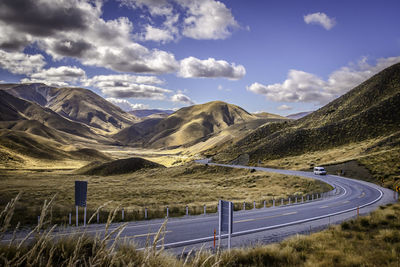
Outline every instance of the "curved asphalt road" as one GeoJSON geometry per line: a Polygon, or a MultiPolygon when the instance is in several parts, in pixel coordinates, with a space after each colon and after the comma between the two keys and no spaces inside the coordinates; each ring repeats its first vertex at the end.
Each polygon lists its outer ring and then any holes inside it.
{"type": "MultiPolygon", "coordinates": [[[[214,165],[238,168],[250,168],[259,171],[272,172],[305,177],[317,179],[332,185],[335,189],[327,193],[321,198],[302,202],[300,197],[296,204],[293,198],[290,205],[233,212],[233,231],[232,246],[249,245],[255,238],[262,241],[265,236],[275,236],[276,238],[266,242],[272,242],[289,235],[304,231],[305,224],[312,222],[317,226],[323,221],[322,225],[326,225],[328,220],[333,223],[345,220],[356,216],[358,207],[362,213],[369,212],[378,206],[396,201],[392,191],[370,183],[332,175],[318,176],[310,172],[272,169],[267,168],[217,164],[209,163],[209,165],[214,165]]],[[[170,218],[167,224],[164,244],[166,248],[173,248],[178,254],[184,247],[198,249],[204,245],[208,248],[213,248],[213,235],[214,229],[218,229],[218,215],[213,213],[208,215],[187,216],[180,218],[170,218]]],[[[155,235],[164,220],[157,219],[146,221],[129,223],[120,237],[135,241],[139,248],[145,246],[146,239],[155,235]]],[[[103,234],[105,225],[89,225],[86,229],[80,228],[70,228],[54,233],[56,236],[69,235],[73,233],[85,232],[91,234],[103,234]]],[[[226,241],[222,240],[221,246],[225,246],[226,241]]],[[[121,224],[113,224],[111,228],[114,228],[121,224]]],[[[204,161],[196,161],[204,164],[204,161]]]]}

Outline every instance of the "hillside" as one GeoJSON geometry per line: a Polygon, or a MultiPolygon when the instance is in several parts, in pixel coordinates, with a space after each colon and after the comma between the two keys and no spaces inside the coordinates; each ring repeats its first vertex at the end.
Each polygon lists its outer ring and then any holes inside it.
{"type": "Polygon", "coordinates": [[[2,89],[15,96],[26,100],[31,101],[48,108],[60,115],[77,122],[83,123],[100,131],[100,133],[114,132],[130,125],[138,119],[135,116],[123,111],[118,107],[89,90],[81,88],[59,88],[47,86],[43,84],[16,84],[4,86],[2,89]]]}
{"type": "Polygon", "coordinates": [[[185,147],[192,146],[205,141],[218,135],[227,135],[223,133],[236,131],[238,133],[243,129],[254,128],[271,121],[279,121],[282,119],[277,115],[269,114],[268,116],[264,114],[259,116],[253,115],[241,108],[237,106],[219,101],[215,101],[207,103],[183,108],[163,119],[148,119],[124,129],[112,137],[123,144],[134,145],[142,145],[146,147],[157,148],[167,148],[183,146],[185,147]],[[245,125],[249,123],[248,127],[245,125]],[[235,126],[235,128],[229,128],[235,126]]]}
{"type": "MultiPolygon", "coordinates": [[[[9,92],[0,90],[0,121],[5,121],[9,122],[7,127],[3,122],[2,126],[5,128],[10,128],[17,127],[20,131],[22,126],[24,131],[34,131],[38,133],[48,132],[43,135],[38,134],[48,138],[48,134],[52,135],[56,135],[55,131],[48,128],[51,128],[66,133],[91,139],[96,139],[101,138],[91,131],[90,128],[80,123],[74,122],[63,117],[48,108],[45,108],[35,103],[21,99],[7,93],[9,92]],[[39,129],[40,128],[39,124],[46,126],[39,129]],[[30,119],[30,123],[25,121],[30,119]],[[36,130],[29,129],[33,127],[36,130]]],[[[61,138],[60,136],[55,139],[61,138]]]]}
{"type": "MultiPolygon", "coordinates": [[[[267,161],[277,159],[297,156],[312,152],[333,149],[348,146],[352,144],[370,142],[363,151],[359,152],[358,157],[367,155],[373,148],[376,153],[390,148],[390,153],[397,153],[400,143],[398,138],[400,129],[400,64],[396,64],[384,70],[327,105],[303,118],[296,121],[266,125],[257,129],[228,148],[215,148],[207,152],[207,156],[214,156],[216,160],[227,161],[232,160],[242,154],[246,153],[250,155],[250,162],[267,161]],[[376,145],[374,140],[380,140],[376,145]]],[[[394,169],[392,175],[396,175],[398,161],[393,164],[394,169]]],[[[332,157],[331,161],[336,160],[332,157]]]]}
{"type": "Polygon", "coordinates": [[[164,166],[144,159],[140,158],[133,157],[133,158],[122,159],[111,161],[104,163],[99,163],[95,162],[88,165],[76,171],[80,174],[91,175],[99,175],[103,176],[116,175],[130,173],[143,169],[164,168],[164,166]]]}

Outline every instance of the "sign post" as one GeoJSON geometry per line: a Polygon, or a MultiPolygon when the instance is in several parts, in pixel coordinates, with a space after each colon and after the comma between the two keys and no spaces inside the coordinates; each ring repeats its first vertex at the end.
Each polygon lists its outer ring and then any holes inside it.
{"type": "Polygon", "coordinates": [[[221,238],[222,232],[227,232],[228,234],[228,249],[232,248],[231,247],[231,237],[233,230],[233,203],[229,201],[219,200],[219,206],[218,204],[219,210],[219,246],[220,248],[221,238]]]}
{"type": "Polygon", "coordinates": [[[76,216],[76,226],[78,226],[78,207],[84,207],[84,226],[86,226],[86,212],[87,192],[87,186],[88,182],[86,181],[75,181],[75,196],[76,216]]]}

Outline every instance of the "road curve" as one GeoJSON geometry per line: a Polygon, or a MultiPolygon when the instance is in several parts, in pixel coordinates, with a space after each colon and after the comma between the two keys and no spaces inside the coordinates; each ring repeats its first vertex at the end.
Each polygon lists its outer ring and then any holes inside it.
{"type": "MultiPolygon", "coordinates": [[[[317,176],[310,172],[231,165],[209,163],[207,164],[236,168],[250,168],[259,171],[271,172],[317,179],[329,184],[335,189],[320,198],[302,202],[300,198],[295,203],[293,199],[290,205],[233,212],[233,231],[232,246],[243,246],[261,242],[265,243],[278,241],[285,237],[298,233],[304,233],[307,228],[320,229],[331,223],[336,223],[356,216],[358,208],[361,214],[370,212],[379,206],[396,201],[392,191],[367,182],[347,178],[333,175],[317,176]]],[[[178,253],[185,247],[194,249],[202,247],[213,248],[213,235],[214,229],[218,229],[218,217],[216,213],[208,215],[187,216],[179,218],[170,218],[167,224],[164,244],[165,248],[172,249],[178,253]]],[[[155,235],[164,220],[158,219],[140,222],[130,222],[122,233],[121,237],[135,242],[140,249],[145,245],[146,239],[155,235]]],[[[56,236],[70,235],[74,233],[103,234],[105,225],[89,225],[85,229],[81,227],[75,228],[71,227],[55,233],[56,236]]],[[[110,228],[115,228],[121,225],[116,223],[110,228]]],[[[221,244],[223,248],[226,243],[224,239],[221,244]]],[[[206,163],[199,160],[198,163],[206,163]]]]}

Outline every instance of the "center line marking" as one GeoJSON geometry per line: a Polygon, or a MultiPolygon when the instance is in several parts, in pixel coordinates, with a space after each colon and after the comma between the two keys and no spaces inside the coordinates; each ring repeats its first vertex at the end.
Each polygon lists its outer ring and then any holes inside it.
{"type": "Polygon", "coordinates": [[[251,219],[247,219],[236,221],[233,222],[235,223],[239,223],[253,221],[259,220],[272,218],[291,215],[298,213],[297,211],[294,212],[292,212],[276,215],[263,217],[251,219]]]}

